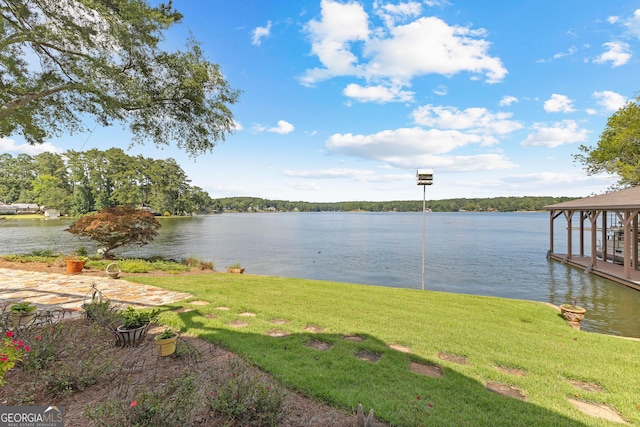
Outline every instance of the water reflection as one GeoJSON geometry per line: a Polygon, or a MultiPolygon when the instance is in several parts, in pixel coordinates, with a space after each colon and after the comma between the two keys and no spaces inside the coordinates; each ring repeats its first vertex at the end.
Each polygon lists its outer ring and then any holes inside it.
{"type": "Polygon", "coordinates": [[[637,291],[615,282],[584,272],[579,269],[554,261],[548,261],[549,284],[548,289],[550,302],[556,305],[573,302],[576,297],[577,304],[587,309],[587,315],[581,323],[584,330],[600,332],[605,331],[611,334],[636,337],[640,337],[640,319],[637,315],[639,295],[637,291]]]}

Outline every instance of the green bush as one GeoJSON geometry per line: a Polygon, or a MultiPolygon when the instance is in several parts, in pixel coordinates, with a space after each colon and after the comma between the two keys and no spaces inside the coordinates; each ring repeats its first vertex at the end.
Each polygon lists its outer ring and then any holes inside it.
{"type": "Polygon", "coordinates": [[[214,268],[214,263],[212,262],[206,262],[192,256],[190,256],[184,259],[183,259],[181,263],[191,268],[196,268],[202,270],[208,270],[206,269],[213,270],[214,268]]]}
{"type": "Polygon", "coordinates": [[[97,426],[111,426],[166,427],[194,425],[194,414],[199,406],[199,397],[194,376],[189,374],[184,375],[169,382],[166,387],[160,387],[156,390],[144,389],[135,395],[132,401],[124,401],[120,398],[113,398],[97,405],[88,407],[86,413],[89,419],[97,426]]]}
{"type": "Polygon", "coordinates": [[[283,414],[283,404],[286,396],[284,391],[278,386],[262,381],[248,370],[245,364],[236,358],[229,361],[229,370],[221,370],[224,374],[219,373],[213,380],[214,386],[207,397],[209,401],[209,405],[216,415],[223,417],[233,425],[250,426],[277,426],[283,414]]]}

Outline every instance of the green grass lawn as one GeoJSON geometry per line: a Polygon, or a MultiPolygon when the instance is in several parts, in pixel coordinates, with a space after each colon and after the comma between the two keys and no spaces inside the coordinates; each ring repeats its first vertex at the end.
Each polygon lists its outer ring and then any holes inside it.
{"type": "Polygon", "coordinates": [[[613,423],[583,414],[569,402],[568,398],[610,406],[631,424],[640,425],[640,341],[573,330],[552,307],[535,302],[437,292],[251,275],[209,274],[196,276],[132,277],[128,280],[193,294],[193,300],[208,301],[208,305],[174,304],[170,308],[187,307],[194,310],[180,313],[167,309],[162,315],[163,322],[225,347],[272,374],[284,384],[316,399],[353,412],[358,404],[374,409],[376,418],[395,426],[605,426],[613,423]],[[527,396],[525,401],[487,391],[485,384],[492,381],[515,387],[527,396]],[[442,367],[443,378],[432,378],[409,370],[412,361],[442,367]],[[601,387],[599,391],[588,391],[575,387],[568,380],[577,380],[601,387]],[[360,350],[381,356],[377,362],[364,361],[354,356],[360,350]],[[320,350],[306,345],[312,338],[333,345],[327,350],[320,350]],[[287,337],[275,338],[266,334],[273,329],[290,333],[287,337]],[[463,357],[467,363],[461,364],[443,359],[444,355],[463,357]],[[410,348],[409,354],[389,348],[390,343],[410,348]],[[347,333],[365,338],[360,343],[343,338],[347,333]],[[520,370],[523,376],[506,373],[500,367],[520,370]],[[228,325],[236,319],[249,324],[241,328],[228,325]],[[272,319],[287,319],[288,323],[274,324],[272,319]],[[256,316],[240,316],[248,311],[256,316]]]}

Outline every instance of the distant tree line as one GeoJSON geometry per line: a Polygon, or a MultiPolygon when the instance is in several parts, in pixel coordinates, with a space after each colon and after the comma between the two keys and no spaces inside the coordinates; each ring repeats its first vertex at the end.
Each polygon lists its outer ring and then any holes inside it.
{"type": "MultiPolygon", "coordinates": [[[[213,200],[214,209],[220,212],[254,212],[277,211],[324,212],[347,211],[389,212],[393,211],[402,212],[421,212],[423,207],[423,200],[372,202],[360,201],[321,203],[294,201],[271,200],[249,197],[228,197],[213,200]]],[[[537,211],[542,210],[545,206],[575,199],[575,197],[536,197],[527,196],[519,197],[474,198],[470,199],[464,198],[426,201],[426,208],[436,212],[454,212],[463,211],[478,212],[482,211],[489,212],[537,211]]]]}
{"type": "MultiPolygon", "coordinates": [[[[277,211],[323,212],[341,211],[398,212],[422,212],[422,200],[388,201],[383,202],[357,201],[322,203],[295,201],[271,200],[253,197],[233,197],[213,199],[201,187],[194,186],[174,159],[159,160],[140,156],[130,156],[117,147],[103,151],[93,149],[86,151],[68,151],[62,154],[45,152],[35,156],[0,154],[0,203],[32,203],[57,209],[63,214],[80,215],[116,206],[146,206],[161,214],[168,213],[174,215],[216,212],[254,212],[277,211]]],[[[497,211],[504,212],[541,210],[544,206],[574,199],[576,197],[526,197],[466,198],[426,201],[426,207],[434,212],[476,211],[497,211]]]]}
{"type": "Polygon", "coordinates": [[[6,203],[34,203],[59,210],[62,214],[79,215],[121,205],[132,206],[146,206],[160,213],[178,214],[203,213],[212,211],[212,201],[208,193],[196,186],[192,186],[185,173],[174,159],[159,160],[137,156],[129,156],[122,149],[112,148],[105,151],[94,149],[86,151],[68,151],[63,154],[45,152],[35,156],[20,154],[15,157],[9,154],[0,154],[0,201],[6,203]]]}

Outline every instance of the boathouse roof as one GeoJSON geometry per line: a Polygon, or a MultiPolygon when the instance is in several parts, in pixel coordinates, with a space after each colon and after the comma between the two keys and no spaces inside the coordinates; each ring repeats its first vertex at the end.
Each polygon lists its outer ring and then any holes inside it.
{"type": "Polygon", "coordinates": [[[561,210],[565,209],[582,210],[599,209],[612,210],[636,209],[640,208],[640,186],[638,186],[600,195],[593,196],[560,203],[543,207],[547,210],[561,210]]]}

